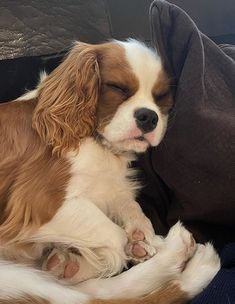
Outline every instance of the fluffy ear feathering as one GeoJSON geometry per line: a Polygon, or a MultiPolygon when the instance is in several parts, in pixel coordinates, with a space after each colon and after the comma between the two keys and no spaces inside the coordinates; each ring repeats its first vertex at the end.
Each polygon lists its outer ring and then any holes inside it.
{"type": "Polygon", "coordinates": [[[80,141],[93,133],[95,126],[95,119],[96,107],[99,94],[100,82],[99,66],[94,46],[83,43],[76,43],[64,61],[44,80],[39,88],[38,102],[33,115],[32,123],[33,127],[38,133],[42,140],[47,144],[53,146],[53,151],[61,155],[69,150],[79,148],[80,141]]]}

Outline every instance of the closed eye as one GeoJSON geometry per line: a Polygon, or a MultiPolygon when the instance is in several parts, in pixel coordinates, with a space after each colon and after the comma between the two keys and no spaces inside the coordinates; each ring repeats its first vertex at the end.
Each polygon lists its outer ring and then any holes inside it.
{"type": "Polygon", "coordinates": [[[114,91],[121,93],[124,95],[128,95],[129,91],[128,88],[122,85],[110,82],[106,83],[106,85],[107,86],[114,91]]]}
{"type": "Polygon", "coordinates": [[[167,90],[167,91],[157,94],[154,95],[154,97],[156,101],[160,101],[162,99],[166,97],[170,94],[170,90],[167,90]]]}

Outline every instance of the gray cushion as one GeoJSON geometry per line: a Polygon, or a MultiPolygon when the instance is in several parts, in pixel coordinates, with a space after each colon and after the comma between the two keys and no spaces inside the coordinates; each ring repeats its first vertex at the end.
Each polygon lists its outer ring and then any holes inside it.
{"type": "Polygon", "coordinates": [[[150,150],[143,161],[147,177],[145,193],[147,199],[144,205],[155,204],[154,200],[160,200],[152,176],[162,180],[168,189],[168,200],[162,200],[164,209],[158,201],[157,208],[165,210],[160,222],[158,219],[159,229],[165,230],[164,226],[169,226],[181,218],[195,234],[199,240],[212,239],[220,243],[230,240],[235,240],[235,62],[232,58],[235,54],[235,47],[229,46],[219,47],[199,31],[187,14],[177,7],[164,1],[156,0],[152,4],[150,12],[153,42],[162,58],[165,66],[171,78],[175,92],[175,102],[167,133],[163,142],[158,148],[150,150]]]}

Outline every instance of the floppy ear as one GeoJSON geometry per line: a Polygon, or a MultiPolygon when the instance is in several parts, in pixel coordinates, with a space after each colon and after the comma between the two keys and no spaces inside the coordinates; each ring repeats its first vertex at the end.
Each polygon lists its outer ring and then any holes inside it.
{"type": "Polygon", "coordinates": [[[42,140],[53,147],[53,151],[61,155],[68,151],[78,149],[81,139],[92,135],[96,124],[96,107],[99,93],[100,81],[99,68],[96,54],[94,46],[82,43],[77,43],[72,49],[63,63],[62,63],[44,80],[39,88],[38,102],[33,115],[33,128],[35,128],[42,140]]]}

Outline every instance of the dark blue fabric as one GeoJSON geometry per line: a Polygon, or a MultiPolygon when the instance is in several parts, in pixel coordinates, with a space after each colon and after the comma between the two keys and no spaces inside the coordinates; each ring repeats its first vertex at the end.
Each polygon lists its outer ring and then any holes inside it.
{"type": "Polygon", "coordinates": [[[221,269],[212,281],[207,288],[192,301],[191,304],[235,304],[235,243],[231,243],[225,247],[222,251],[220,255],[221,259],[222,267],[221,269]]]}

